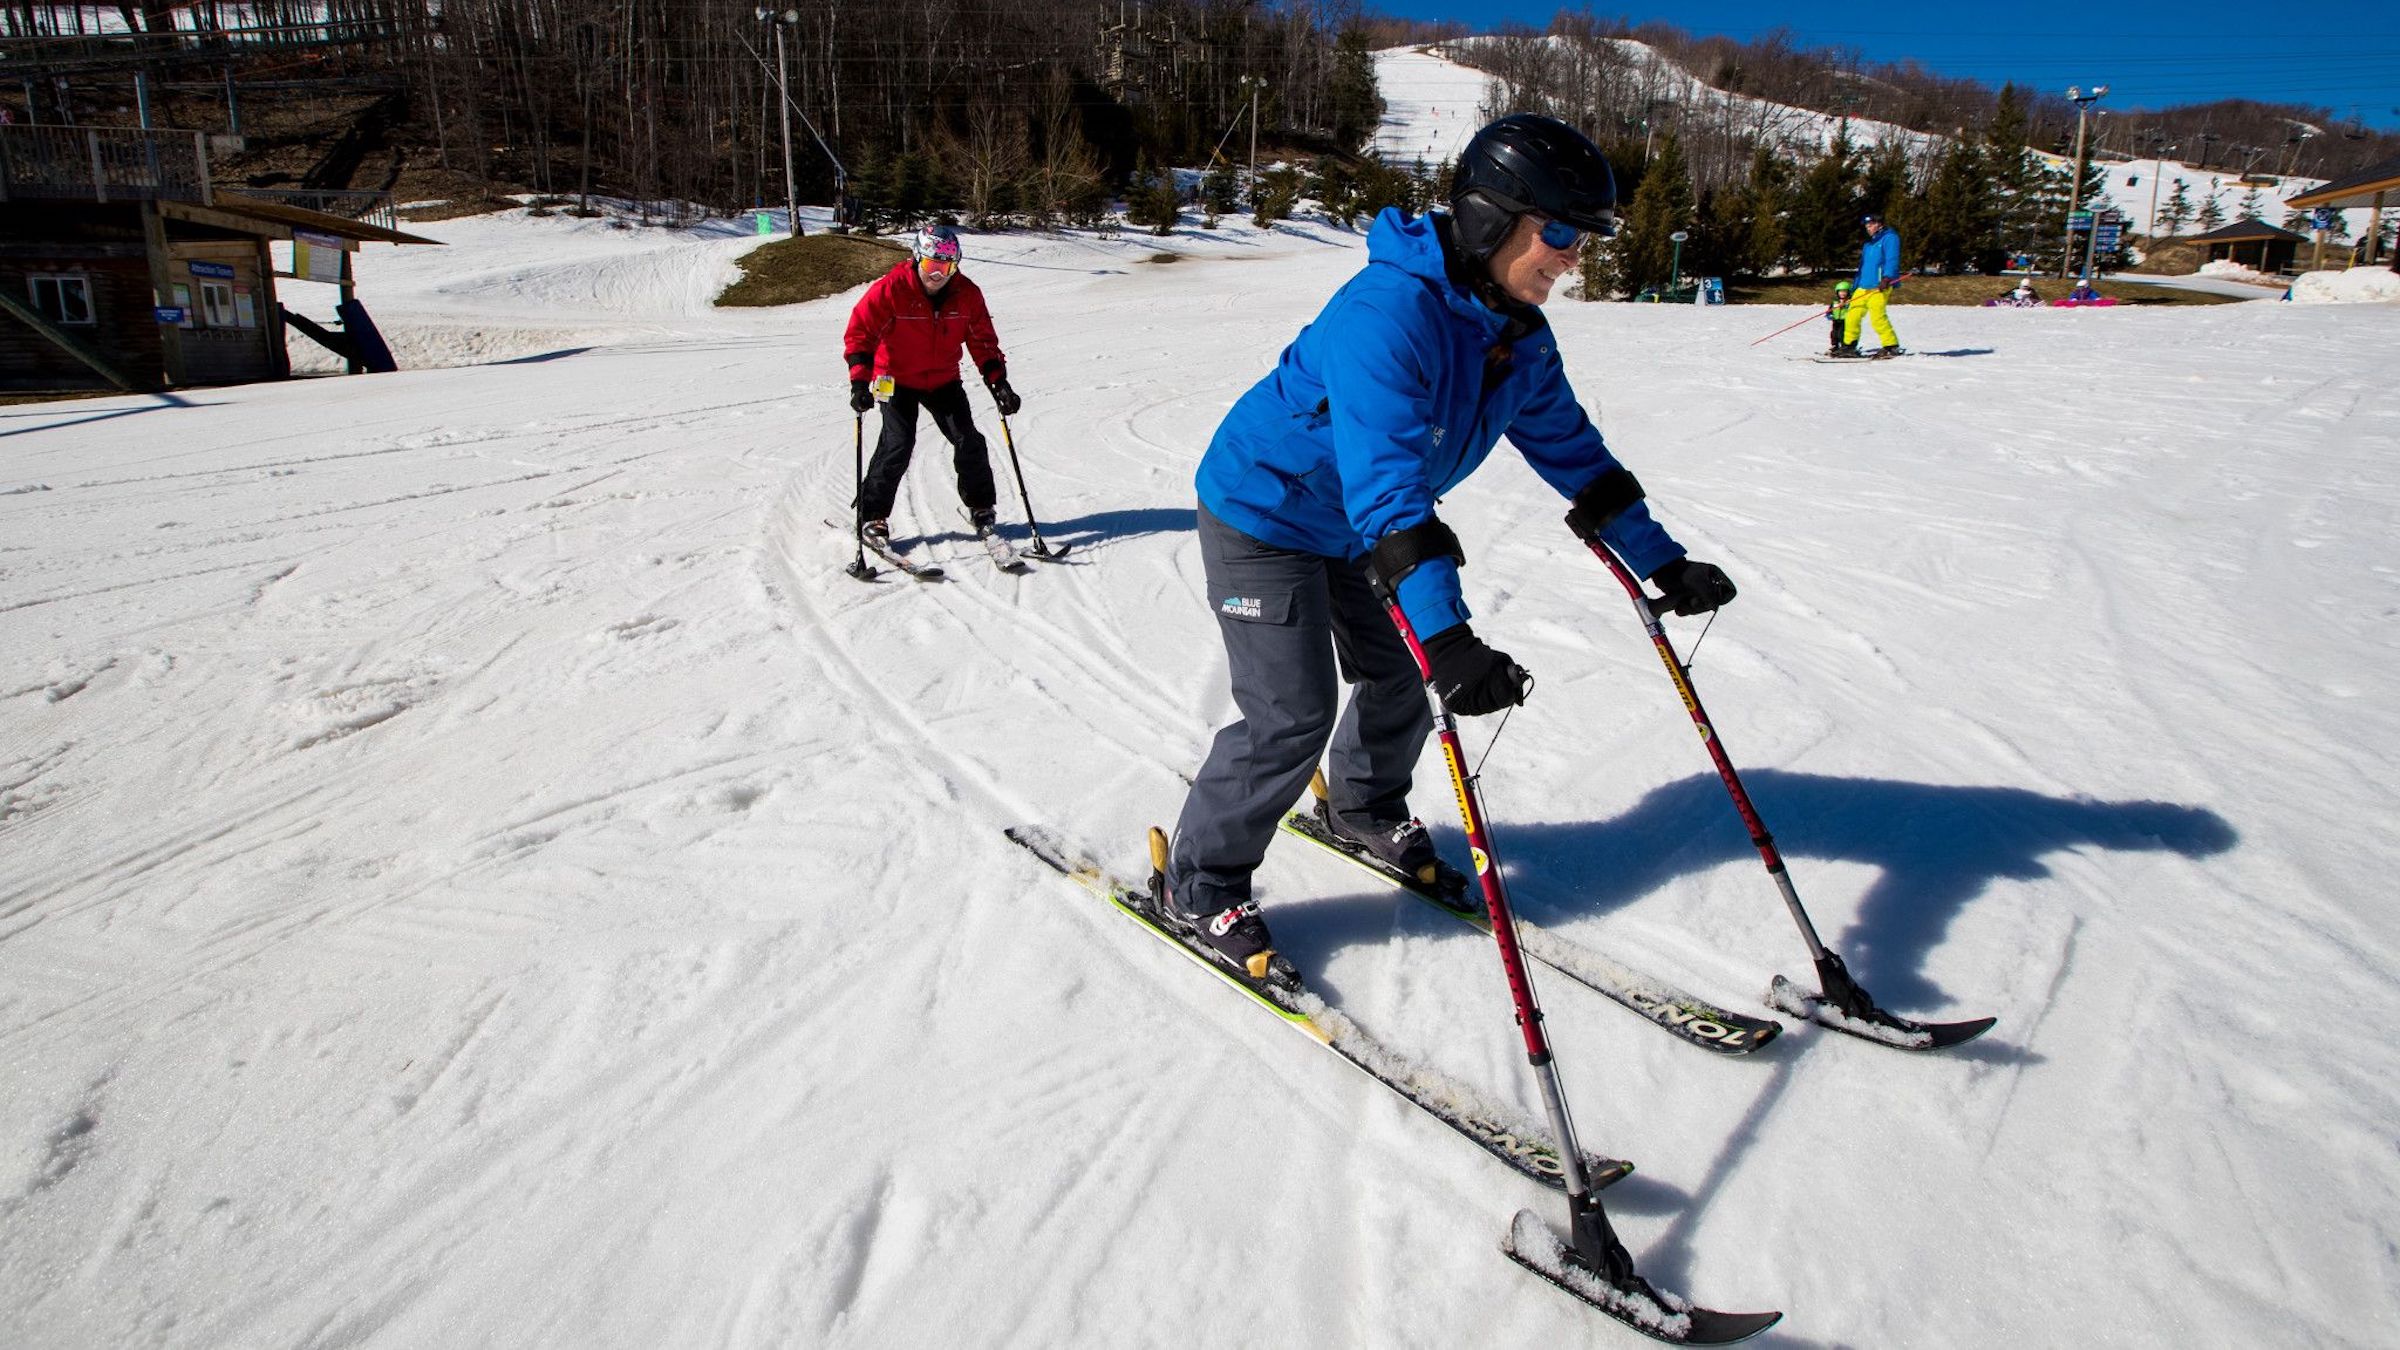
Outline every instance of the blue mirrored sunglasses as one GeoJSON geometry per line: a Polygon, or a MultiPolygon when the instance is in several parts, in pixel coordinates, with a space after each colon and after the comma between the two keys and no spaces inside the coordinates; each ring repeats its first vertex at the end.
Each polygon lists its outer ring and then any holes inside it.
{"type": "MultiPolygon", "coordinates": [[[[1563,221],[1544,219],[1539,232],[1542,243],[1553,249],[1563,251],[1577,248],[1587,233],[1563,221]]],[[[1602,228],[1587,232],[1601,238],[1611,237],[1616,232],[1613,216],[1602,216],[1602,228]]]]}

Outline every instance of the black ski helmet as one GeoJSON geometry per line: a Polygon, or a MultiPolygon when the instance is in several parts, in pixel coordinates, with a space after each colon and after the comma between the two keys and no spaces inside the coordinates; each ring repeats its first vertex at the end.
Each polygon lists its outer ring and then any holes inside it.
{"type": "Polygon", "coordinates": [[[1606,158],[1588,138],[1564,122],[1546,116],[1522,113],[1505,116],[1480,129],[1461,154],[1451,183],[1450,200],[1457,241],[1463,250],[1481,262],[1498,249],[1517,217],[1532,210],[1590,233],[1606,236],[1615,234],[1615,179],[1606,158]]]}

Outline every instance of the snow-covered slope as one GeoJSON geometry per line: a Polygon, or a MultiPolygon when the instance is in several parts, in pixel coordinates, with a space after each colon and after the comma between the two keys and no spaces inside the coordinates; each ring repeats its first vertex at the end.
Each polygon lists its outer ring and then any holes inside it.
{"type": "MultiPolygon", "coordinates": [[[[940,447],[919,454],[898,518],[956,573],[934,588],[842,576],[853,449],[838,348],[846,297],[774,313],[707,314],[688,299],[736,246],[702,233],[621,248],[577,224],[518,217],[424,226],[453,248],[363,257],[362,292],[401,348],[458,351],[486,324],[513,363],[12,408],[0,430],[0,1345],[83,1347],[1630,1344],[1494,1250],[1512,1211],[1548,1197],[1250,1009],[1002,839],[1009,823],[1048,821],[1130,868],[1229,706],[1194,546],[1190,474],[1216,417],[1362,257],[1354,235],[1304,226],[1202,238],[970,237],[1027,405],[1013,424],[1034,506],[1072,561],[1019,579],[983,570],[959,537],[940,447]]],[[[1747,345],[1802,311],[1557,304],[1552,317],[1582,394],[1675,533],[1743,588],[1696,648],[1696,676],[1825,933],[1886,1003],[1921,1014],[1998,1013],[2000,1029],[1966,1052],[1922,1060],[1798,1028],[1751,1061],[1712,1059],[1555,980],[1544,988],[1565,1082],[1588,1142],[1640,1163],[1611,1201],[1649,1272],[1715,1302],[1789,1309],[1773,1345],[2384,1344],[2400,1333],[2400,1056],[2381,1032],[2400,992],[2400,918],[2386,902],[2400,741],[2390,309],[2259,305],[2153,311],[1894,310],[1917,359],[1859,368],[1802,362],[1816,330],[1747,345]]],[[[1802,951],[1624,601],[1560,526],[1561,503],[1506,451],[1450,500],[1478,626],[1541,679],[1483,764],[1497,844],[1525,910],[1564,935],[1742,1005],[1802,951]]],[[[1534,1100],[1489,944],[1310,850],[1279,845],[1260,880],[1278,934],[1332,1002],[1400,1047],[1528,1107],[1534,1100]]],[[[1415,804],[1460,849],[1432,756],[1415,804]]]]}
{"type": "MultiPolygon", "coordinates": [[[[1374,148],[1385,159],[1402,164],[1420,158],[1430,165],[1453,159],[1491,111],[1484,104],[1488,79],[1481,71],[1451,61],[1435,47],[1401,47],[1376,52],[1377,78],[1388,109],[1374,148]]],[[[1844,124],[1834,116],[1719,90],[1698,80],[1645,43],[1616,38],[1613,43],[1654,85],[1658,99],[1684,107],[1695,121],[1726,120],[1795,159],[1819,154],[1844,124]]],[[[2109,204],[2124,214],[2132,232],[2149,234],[2156,209],[2165,207],[2179,181],[2195,214],[2213,196],[2226,222],[2240,218],[2251,190],[2230,168],[2204,169],[2173,161],[2106,161],[2101,165],[2109,204]]],[[[1854,118],[1845,124],[1852,144],[1868,148],[1896,138],[1909,143],[1912,156],[1922,157],[1944,139],[1881,122],[1854,118]]],[[[2282,225],[2286,201],[2328,180],[2287,176],[2258,189],[2257,213],[2270,224],[2282,225]]],[[[2372,213],[2360,208],[2343,212],[2353,239],[2364,237],[2372,213]]],[[[2064,171],[2072,160],[2040,155],[2064,171]]],[[[2202,227],[2187,220],[2180,233],[2199,234],[2202,227]]]]}

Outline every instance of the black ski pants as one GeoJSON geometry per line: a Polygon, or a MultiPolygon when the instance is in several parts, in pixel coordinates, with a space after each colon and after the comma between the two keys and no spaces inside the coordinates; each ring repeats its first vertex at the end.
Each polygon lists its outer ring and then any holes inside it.
{"type": "Polygon", "coordinates": [[[1207,593],[1226,649],[1236,720],[1219,731],[1179,814],[1169,869],[1175,900],[1187,913],[1212,914],[1249,898],[1250,879],[1285,814],[1303,794],[1322,752],[1335,809],[1379,819],[1405,819],[1413,770],[1432,727],[1432,715],[1415,662],[1369,585],[1364,563],[1276,548],[1221,522],[1203,507],[1198,513],[1198,532],[1207,593]],[[1340,683],[1354,686],[1349,704],[1336,719],[1340,683]]]}
{"type": "Polygon", "coordinates": [[[954,447],[953,464],[961,502],[971,510],[992,509],[997,501],[987,443],[975,426],[963,383],[956,381],[926,391],[897,386],[882,405],[882,429],[860,489],[859,507],[861,520],[887,519],[891,513],[899,487],[912,459],[920,407],[931,415],[937,429],[954,447]]]}

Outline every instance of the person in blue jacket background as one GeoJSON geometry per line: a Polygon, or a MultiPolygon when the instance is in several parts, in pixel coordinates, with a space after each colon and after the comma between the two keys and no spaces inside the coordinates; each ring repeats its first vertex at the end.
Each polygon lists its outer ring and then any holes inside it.
{"type": "Polygon", "coordinates": [[[1899,355],[1899,342],[1886,310],[1891,292],[1901,281],[1901,240],[1897,232],[1889,228],[1878,213],[1870,212],[1861,219],[1869,239],[1862,248],[1861,260],[1846,318],[1844,340],[1833,355],[1845,357],[1861,357],[1858,345],[1862,329],[1870,320],[1882,346],[1874,352],[1863,355],[1887,357],[1899,355]]]}
{"type": "Polygon", "coordinates": [[[1272,937],[1250,893],[1251,873],[1325,752],[1330,826],[1406,872],[1462,890],[1464,877],[1442,865],[1406,797],[1432,718],[1415,662],[1375,595],[1371,574],[1391,588],[1428,655],[1435,689],[1451,712],[1478,716],[1521,704],[1532,686],[1526,671],[1474,633],[1459,579],[1460,548],[1434,510],[1507,437],[1541,478],[1573,503],[1567,519],[1578,534],[1604,542],[1687,615],[1711,611],[1735,596],[1722,570],[1692,559],[1650,516],[1637,480],[1616,460],[1576,399],[1540,305],[1578,261],[1585,236],[1614,234],[1614,175],[1593,143],[1563,122],[1520,113],[1485,126],[1461,155],[1445,211],[1414,219],[1387,208],[1369,229],[1367,266],[1344,285],[1221,422],[1197,470],[1198,528],[1206,584],[1227,654],[1237,719],[1218,733],[1180,812],[1165,873],[1170,904],[1223,959],[1257,977],[1298,978],[1273,952],[1272,937]],[[1340,681],[1355,691],[1336,722],[1340,681]]]}

